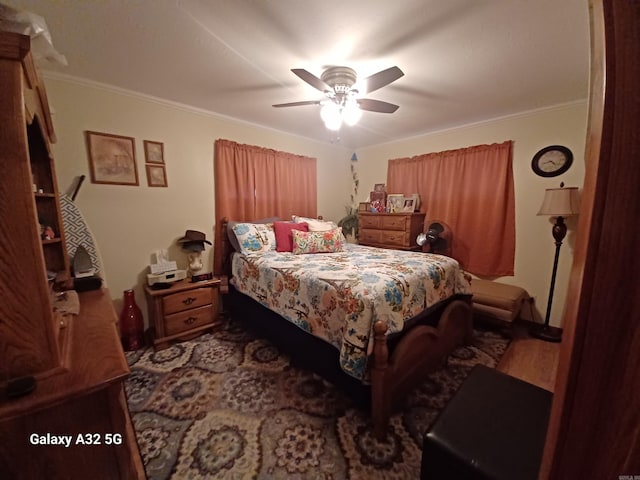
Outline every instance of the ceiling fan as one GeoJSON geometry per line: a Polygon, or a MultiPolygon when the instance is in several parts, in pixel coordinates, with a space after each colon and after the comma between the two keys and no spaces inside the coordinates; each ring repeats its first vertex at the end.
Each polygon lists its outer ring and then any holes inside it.
{"type": "MultiPolygon", "coordinates": [[[[272,105],[277,108],[310,105],[322,105],[321,116],[327,128],[338,131],[343,121],[349,125],[354,125],[359,120],[363,110],[382,113],[392,113],[399,109],[398,105],[378,100],[358,97],[361,92],[354,87],[357,80],[357,74],[353,69],[343,66],[333,66],[326,69],[319,78],[311,73],[304,69],[291,69],[293,73],[310,85],[323,92],[326,98],[322,100],[302,101],[272,105]]],[[[379,89],[401,78],[404,74],[398,67],[394,66],[376,73],[368,77],[364,81],[366,91],[361,93],[367,94],[379,89]]]]}

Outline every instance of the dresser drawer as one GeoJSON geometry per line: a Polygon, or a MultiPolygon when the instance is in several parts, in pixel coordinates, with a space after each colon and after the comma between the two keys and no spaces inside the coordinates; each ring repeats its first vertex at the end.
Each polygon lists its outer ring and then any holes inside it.
{"type": "Polygon", "coordinates": [[[163,303],[163,310],[165,315],[169,315],[177,312],[181,312],[185,310],[211,304],[213,301],[213,288],[199,288],[197,289],[180,292],[174,294],[168,295],[162,299],[163,303]]]}
{"type": "Polygon", "coordinates": [[[360,229],[358,237],[359,243],[365,245],[376,244],[380,244],[380,236],[381,230],[364,229],[364,230],[360,229]]]}
{"type": "Polygon", "coordinates": [[[212,304],[205,306],[192,309],[170,315],[165,316],[165,329],[166,335],[171,335],[176,334],[190,330],[196,327],[214,322],[213,308],[212,304]]]}
{"type": "Polygon", "coordinates": [[[380,243],[390,246],[405,247],[409,247],[411,242],[409,238],[409,232],[399,231],[386,230],[380,232],[380,243]]]}
{"type": "Polygon", "coordinates": [[[381,224],[381,216],[377,214],[373,215],[359,215],[359,230],[366,229],[379,229],[381,224]]]}
{"type": "Polygon", "coordinates": [[[410,218],[410,217],[404,215],[387,215],[381,218],[381,224],[380,228],[384,230],[397,230],[402,231],[406,230],[407,222],[410,218]]]}

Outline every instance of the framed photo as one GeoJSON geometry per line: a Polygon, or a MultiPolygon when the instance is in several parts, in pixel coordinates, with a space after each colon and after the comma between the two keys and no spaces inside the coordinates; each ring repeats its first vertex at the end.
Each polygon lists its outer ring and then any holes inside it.
{"type": "Polygon", "coordinates": [[[144,140],[145,159],[146,163],[165,164],[164,160],[163,143],[159,142],[144,140]]]}
{"type": "Polygon", "coordinates": [[[377,192],[385,192],[385,186],[387,186],[383,183],[378,183],[380,184],[374,184],[374,191],[377,192]]]}
{"type": "Polygon", "coordinates": [[[88,146],[91,181],[98,184],[132,185],[139,186],[135,152],[135,138],[90,131],[86,131],[87,142],[88,146]]]}
{"type": "Polygon", "coordinates": [[[410,212],[410,213],[414,212],[415,206],[415,201],[413,198],[409,197],[403,197],[403,205],[402,212],[410,212]]]}
{"type": "Polygon", "coordinates": [[[419,211],[421,203],[420,199],[420,195],[416,193],[413,194],[404,196],[404,199],[413,199],[414,212],[415,211],[419,211]]]}
{"type": "Polygon", "coordinates": [[[359,204],[358,211],[361,212],[369,212],[370,210],[370,202],[360,202],[359,204]]]}
{"type": "Polygon", "coordinates": [[[165,167],[164,165],[159,165],[145,164],[148,184],[149,187],[167,187],[167,181],[165,167]]]}
{"type": "Polygon", "coordinates": [[[401,194],[389,194],[387,197],[387,213],[397,213],[403,211],[405,197],[401,194]]]}

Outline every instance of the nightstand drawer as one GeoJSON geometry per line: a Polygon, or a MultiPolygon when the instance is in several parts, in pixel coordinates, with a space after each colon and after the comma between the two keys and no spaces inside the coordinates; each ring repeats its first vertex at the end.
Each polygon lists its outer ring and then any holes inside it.
{"type": "Polygon", "coordinates": [[[197,289],[191,290],[168,295],[162,299],[163,303],[163,310],[165,315],[169,315],[178,312],[210,304],[213,302],[213,292],[212,288],[199,288],[197,289]]]}
{"type": "Polygon", "coordinates": [[[212,305],[205,306],[170,315],[165,316],[165,330],[167,335],[177,334],[208,323],[212,323],[214,318],[212,305]]]}

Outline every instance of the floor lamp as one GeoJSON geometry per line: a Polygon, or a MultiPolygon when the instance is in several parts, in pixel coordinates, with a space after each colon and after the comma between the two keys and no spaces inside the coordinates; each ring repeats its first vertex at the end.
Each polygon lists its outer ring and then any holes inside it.
{"type": "Polygon", "coordinates": [[[563,188],[564,184],[561,182],[561,188],[546,189],[545,196],[541,208],[537,215],[546,215],[557,218],[552,230],[552,234],[555,241],[556,248],[550,287],[545,319],[545,323],[541,326],[537,325],[530,330],[530,334],[535,337],[546,341],[555,342],[561,342],[561,333],[556,329],[552,329],[549,324],[557,270],[560,248],[567,231],[567,228],[564,222],[565,217],[578,214],[578,187],[563,188]]]}

